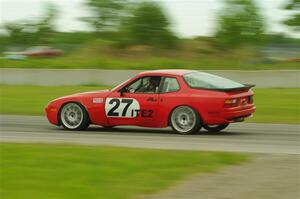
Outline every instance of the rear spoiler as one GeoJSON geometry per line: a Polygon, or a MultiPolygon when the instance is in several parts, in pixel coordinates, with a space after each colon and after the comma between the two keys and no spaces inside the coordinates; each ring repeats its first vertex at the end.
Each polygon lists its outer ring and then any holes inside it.
{"type": "Polygon", "coordinates": [[[236,92],[243,91],[247,91],[256,86],[253,84],[243,84],[244,86],[242,87],[232,88],[216,89],[212,89],[215,90],[225,92],[236,92]]]}
{"type": "Polygon", "coordinates": [[[191,88],[203,90],[210,90],[224,92],[234,92],[247,91],[256,86],[253,84],[242,84],[245,86],[233,88],[222,88],[218,89],[216,88],[201,88],[191,87],[191,88]]]}

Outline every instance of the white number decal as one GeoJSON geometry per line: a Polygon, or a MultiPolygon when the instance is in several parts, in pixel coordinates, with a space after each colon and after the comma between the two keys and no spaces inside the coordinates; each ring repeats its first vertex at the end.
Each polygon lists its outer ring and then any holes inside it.
{"type": "Polygon", "coordinates": [[[106,116],[109,117],[135,117],[137,116],[137,112],[134,110],[139,110],[140,108],[139,102],[136,100],[132,98],[107,98],[105,104],[105,108],[106,116]]]}

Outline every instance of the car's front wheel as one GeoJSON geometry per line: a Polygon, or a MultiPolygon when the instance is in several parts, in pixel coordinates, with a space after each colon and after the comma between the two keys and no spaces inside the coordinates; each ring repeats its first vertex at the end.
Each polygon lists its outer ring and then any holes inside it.
{"type": "Polygon", "coordinates": [[[170,123],[173,130],[178,133],[183,134],[193,134],[198,132],[201,128],[201,122],[198,113],[192,108],[188,106],[179,106],[172,111],[170,118],[170,123]]]}
{"type": "Polygon", "coordinates": [[[214,133],[219,132],[226,128],[229,124],[214,125],[209,125],[203,124],[203,128],[205,129],[209,132],[210,132],[214,133]]]}
{"type": "Polygon", "coordinates": [[[65,129],[72,130],[82,130],[86,129],[89,125],[89,119],[88,114],[83,106],[77,103],[71,102],[66,104],[61,108],[59,115],[60,122],[65,129]]]}

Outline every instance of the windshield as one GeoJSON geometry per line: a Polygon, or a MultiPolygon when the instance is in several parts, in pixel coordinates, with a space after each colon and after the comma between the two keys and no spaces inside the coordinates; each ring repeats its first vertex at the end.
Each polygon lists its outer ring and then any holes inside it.
{"type": "Polygon", "coordinates": [[[212,89],[228,89],[245,87],[244,85],[231,80],[214,75],[206,73],[200,72],[192,72],[194,73],[189,73],[184,75],[184,79],[189,86],[193,88],[212,89]]]}

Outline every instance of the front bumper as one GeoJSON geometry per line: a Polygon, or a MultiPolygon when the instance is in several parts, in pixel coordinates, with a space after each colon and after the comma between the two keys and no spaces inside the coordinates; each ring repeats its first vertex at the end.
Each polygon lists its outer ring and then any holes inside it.
{"type": "Polygon", "coordinates": [[[59,109],[53,106],[49,105],[46,108],[45,106],[45,110],[46,116],[49,122],[55,125],[59,125],[58,119],[58,115],[59,109]]]}

